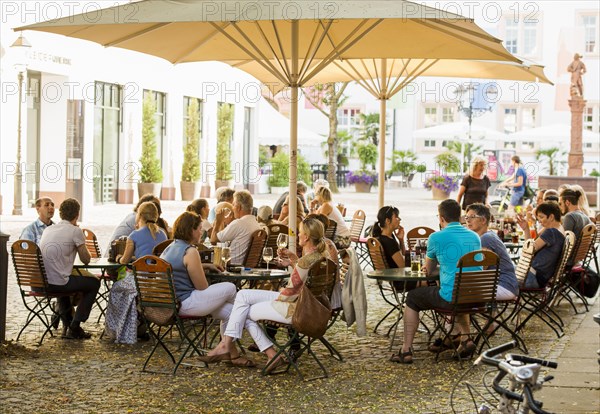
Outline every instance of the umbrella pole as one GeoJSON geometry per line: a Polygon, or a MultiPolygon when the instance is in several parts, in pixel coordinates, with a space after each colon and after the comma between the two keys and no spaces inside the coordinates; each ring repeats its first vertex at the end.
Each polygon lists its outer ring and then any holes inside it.
{"type": "Polygon", "coordinates": [[[288,247],[290,251],[296,253],[297,221],[297,205],[295,196],[297,193],[297,138],[298,116],[298,75],[299,63],[298,59],[299,31],[299,21],[292,21],[291,58],[291,65],[292,69],[291,78],[291,100],[290,123],[290,154],[289,177],[289,238],[288,247]]]}
{"type": "Polygon", "coordinates": [[[379,130],[380,134],[379,145],[379,164],[378,187],[378,205],[380,210],[384,205],[384,195],[385,173],[385,148],[386,126],[386,116],[387,94],[387,59],[381,59],[381,82],[380,105],[380,126],[379,130]]]}

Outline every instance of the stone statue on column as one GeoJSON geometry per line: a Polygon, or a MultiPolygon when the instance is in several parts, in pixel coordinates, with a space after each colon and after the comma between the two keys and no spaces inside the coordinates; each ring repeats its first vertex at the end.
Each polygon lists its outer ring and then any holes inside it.
{"type": "Polygon", "coordinates": [[[580,60],[583,57],[577,53],[575,53],[573,62],[570,63],[567,69],[571,74],[571,79],[570,94],[572,98],[577,96],[583,98],[583,81],[582,77],[586,72],[586,67],[584,63],[580,60]]]}
{"type": "Polygon", "coordinates": [[[579,177],[583,176],[583,154],[582,147],[583,113],[586,103],[583,97],[583,76],[586,72],[586,66],[581,60],[582,56],[575,52],[573,63],[569,64],[567,69],[571,74],[570,96],[569,103],[571,111],[571,134],[570,151],[568,157],[568,177],[579,177]]]}

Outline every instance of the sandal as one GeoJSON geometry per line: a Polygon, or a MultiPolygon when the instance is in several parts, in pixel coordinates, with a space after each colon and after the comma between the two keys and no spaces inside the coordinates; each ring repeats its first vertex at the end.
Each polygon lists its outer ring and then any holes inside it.
{"type": "Polygon", "coordinates": [[[457,353],[458,357],[463,358],[467,358],[471,356],[474,352],[476,348],[476,347],[475,343],[471,340],[467,340],[460,343],[459,348],[458,346],[457,353]]]}
{"type": "Polygon", "coordinates": [[[225,361],[230,361],[231,357],[229,352],[226,352],[228,353],[213,355],[206,355],[198,357],[199,360],[206,363],[215,363],[225,361]]]}
{"type": "Polygon", "coordinates": [[[412,364],[413,362],[413,355],[412,350],[409,350],[409,351],[402,353],[400,350],[397,354],[393,354],[390,359],[391,362],[394,362],[404,364],[412,364]]]}
{"type": "Polygon", "coordinates": [[[460,335],[454,335],[456,336],[446,337],[444,341],[442,341],[442,338],[437,338],[434,343],[428,346],[428,350],[433,353],[439,353],[448,349],[456,349],[460,344],[460,335]]]}
{"type": "Polygon", "coordinates": [[[267,375],[274,373],[275,369],[286,363],[285,357],[283,355],[279,355],[274,361],[268,361],[265,367],[264,368],[264,373],[267,375]]]}
{"type": "Polygon", "coordinates": [[[238,367],[242,367],[251,368],[256,367],[256,363],[253,361],[242,356],[238,356],[228,361],[224,361],[229,365],[238,367]]]}

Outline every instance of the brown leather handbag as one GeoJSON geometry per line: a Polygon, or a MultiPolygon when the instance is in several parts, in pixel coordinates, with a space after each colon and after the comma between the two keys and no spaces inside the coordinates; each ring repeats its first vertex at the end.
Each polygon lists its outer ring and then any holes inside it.
{"type": "Polygon", "coordinates": [[[329,320],[331,316],[331,307],[328,298],[324,295],[315,297],[307,286],[303,285],[296,303],[296,307],[292,319],[292,325],[296,331],[312,338],[321,338],[326,331],[329,320]]]}

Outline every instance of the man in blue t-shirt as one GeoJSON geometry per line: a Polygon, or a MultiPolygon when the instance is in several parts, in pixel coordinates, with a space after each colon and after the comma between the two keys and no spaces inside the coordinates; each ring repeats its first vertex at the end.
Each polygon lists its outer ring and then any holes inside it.
{"type": "Polygon", "coordinates": [[[521,206],[524,201],[524,197],[527,180],[527,174],[521,163],[520,157],[516,155],[511,158],[511,160],[514,171],[510,177],[498,185],[498,187],[511,187],[513,188],[510,201],[509,210],[513,210],[517,206],[521,206]]]}
{"type": "MultiPolygon", "coordinates": [[[[406,307],[404,311],[404,343],[399,353],[393,355],[391,359],[393,362],[406,363],[412,363],[412,345],[415,333],[419,324],[419,311],[437,308],[450,308],[455,276],[459,259],[464,255],[481,248],[480,238],[476,233],[463,227],[460,223],[461,206],[454,200],[449,199],[439,203],[438,212],[439,223],[442,230],[429,236],[425,269],[426,273],[430,275],[437,273],[439,263],[440,286],[420,287],[409,292],[406,301],[406,307]]],[[[461,356],[473,352],[475,345],[472,340],[468,339],[461,343],[458,350],[461,356]]],[[[461,335],[468,338],[469,332],[469,325],[468,316],[458,321],[458,329],[461,335]]]]}

